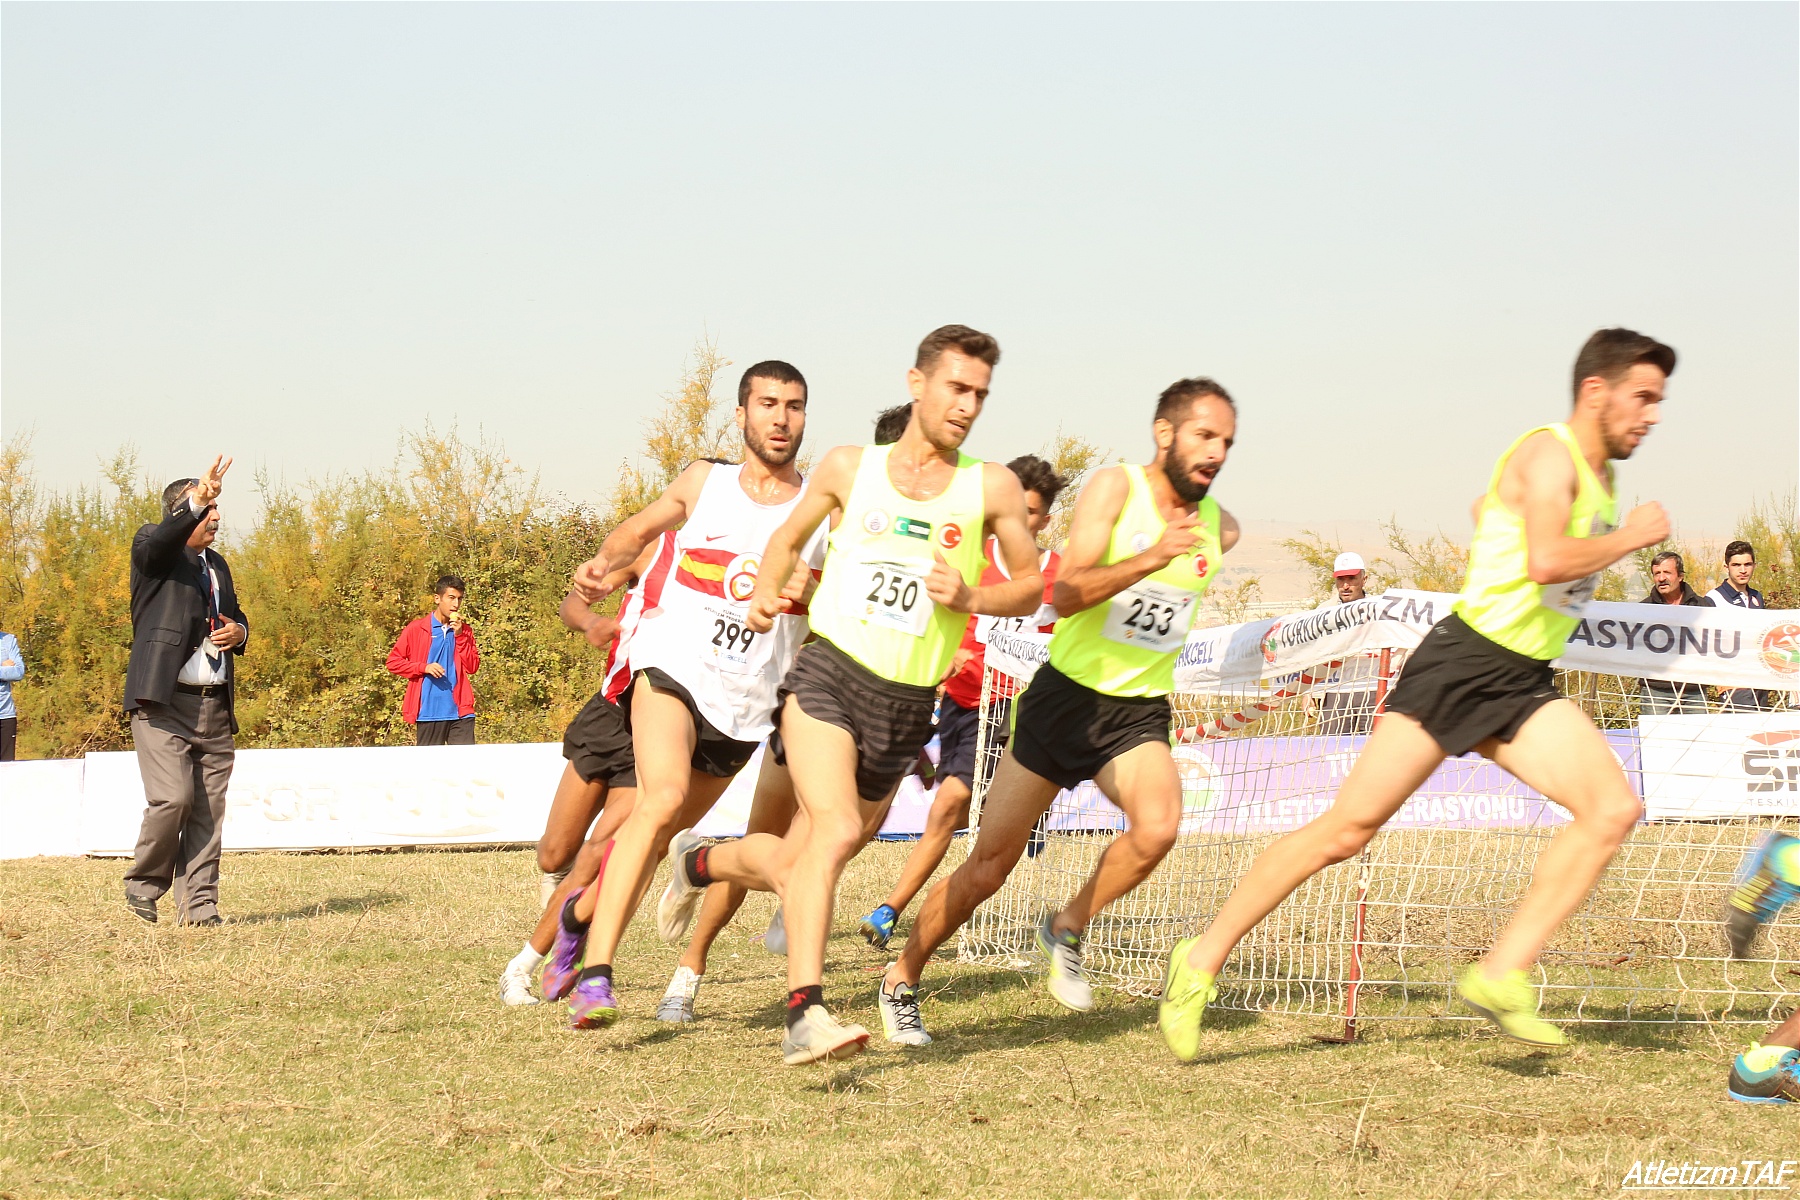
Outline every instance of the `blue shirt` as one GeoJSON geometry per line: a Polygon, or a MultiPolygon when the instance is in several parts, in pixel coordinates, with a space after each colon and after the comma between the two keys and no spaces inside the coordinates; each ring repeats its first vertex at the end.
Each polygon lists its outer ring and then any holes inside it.
{"type": "Polygon", "coordinates": [[[15,636],[9,633],[0,633],[0,719],[16,718],[16,711],[11,692],[12,683],[21,680],[25,674],[23,658],[15,636]]]}
{"type": "Polygon", "coordinates": [[[445,672],[442,678],[435,678],[427,673],[421,680],[420,706],[417,720],[421,722],[458,720],[460,716],[453,694],[456,681],[455,643],[456,639],[455,630],[441,623],[433,613],[430,618],[431,624],[431,644],[427,662],[440,664],[445,672]]]}

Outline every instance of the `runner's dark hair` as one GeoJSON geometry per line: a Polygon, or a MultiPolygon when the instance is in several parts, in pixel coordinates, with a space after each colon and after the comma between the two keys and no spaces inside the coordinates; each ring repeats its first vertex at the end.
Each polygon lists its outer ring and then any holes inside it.
{"type": "Polygon", "coordinates": [[[1158,398],[1154,419],[1168,421],[1173,424],[1186,417],[1194,402],[1205,396],[1214,396],[1221,400],[1235,412],[1235,401],[1221,385],[1209,377],[1193,377],[1176,381],[1164,390],[1158,398]]]}
{"type": "Polygon", "coordinates": [[[1678,359],[1674,349],[1647,336],[1625,328],[1600,329],[1592,334],[1579,353],[1573,369],[1572,392],[1578,398],[1584,379],[1598,377],[1614,385],[1635,365],[1642,363],[1657,366],[1666,377],[1673,374],[1678,359]]]}
{"type": "Polygon", "coordinates": [[[737,403],[740,408],[747,404],[753,379],[759,378],[771,380],[777,383],[799,384],[806,394],[808,384],[798,369],[786,362],[778,360],[767,360],[750,366],[740,377],[737,403]]]}
{"type": "Polygon", "coordinates": [[[876,419],[874,433],[874,444],[878,446],[892,444],[898,441],[910,421],[912,407],[911,402],[882,411],[876,419]]]}
{"type": "Polygon", "coordinates": [[[1065,481],[1054,469],[1050,463],[1038,456],[1029,454],[1017,457],[1005,465],[1018,478],[1023,490],[1038,492],[1047,510],[1052,505],[1065,485],[1065,481]]]}
{"type": "Polygon", "coordinates": [[[1000,350],[997,340],[990,335],[960,324],[940,326],[926,336],[918,346],[914,367],[928,376],[946,351],[954,350],[985,363],[990,367],[996,366],[1000,357],[1000,350]]]}

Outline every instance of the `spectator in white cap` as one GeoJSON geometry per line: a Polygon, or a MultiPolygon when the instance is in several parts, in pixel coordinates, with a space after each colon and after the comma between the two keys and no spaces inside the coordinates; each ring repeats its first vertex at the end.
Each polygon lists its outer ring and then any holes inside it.
{"type": "Polygon", "coordinates": [[[1367,572],[1362,557],[1354,552],[1344,552],[1337,555],[1333,570],[1335,590],[1340,603],[1347,603],[1363,598],[1366,593],[1367,572]]]}
{"type": "MultiPolygon", "coordinates": [[[[1324,736],[1347,735],[1366,735],[1371,731],[1375,709],[1379,666],[1377,657],[1366,653],[1349,657],[1328,677],[1319,700],[1319,733],[1324,736]]],[[[1367,571],[1362,557],[1354,552],[1344,552],[1337,555],[1333,565],[1334,586],[1339,603],[1352,603],[1366,596],[1367,571]]]]}

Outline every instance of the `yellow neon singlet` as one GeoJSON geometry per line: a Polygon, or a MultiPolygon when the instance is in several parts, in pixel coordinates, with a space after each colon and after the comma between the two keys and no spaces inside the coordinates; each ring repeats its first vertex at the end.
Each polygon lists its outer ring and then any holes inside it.
{"type": "MultiPolygon", "coordinates": [[[[1199,539],[1194,547],[1132,587],[1095,606],[1058,620],[1049,648],[1049,663],[1065,676],[1102,694],[1121,697],[1163,696],[1173,691],[1173,668],[1209,583],[1216,576],[1222,556],[1219,503],[1208,495],[1197,505],[1199,539]]],[[[1123,463],[1130,489],[1099,565],[1104,567],[1135,556],[1157,543],[1166,525],[1149,488],[1143,466],[1123,463]]]]}
{"type": "Polygon", "coordinates": [[[1529,578],[1525,529],[1522,517],[1510,511],[1499,499],[1499,485],[1506,463],[1524,440],[1547,429],[1564,444],[1573,459],[1579,483],[1564,535],[1583,538],[1605,535],[1617,526],[1617,497],[1593,474],[1567,424],[1559,423],[1536,427],[1518,438],[1502,455],[1494,468],[1469,555],[1467,576],[1460,601],[1453,608],[1470,627],[1497,644],[1531,658],[1547,661],[1559,657],[1598,585],[1599,573],[1572,582],[1538,585],[1529,578]]]}
{"type": "Polygon", "coordinates": [[[821,577],[810,606],[811,628],[872,672],[895,683],[934,687],[946,676],[969,616],[938,607],[924,590],[935,550],[974,587],[986,563],[982,550],[985,513],[982,461],[961,453],[949,485],[935,498],[920,501],[903,496],[893,487],[887,472],[891,446],[865,446],[842,518],[831,536],[821,577]]]}

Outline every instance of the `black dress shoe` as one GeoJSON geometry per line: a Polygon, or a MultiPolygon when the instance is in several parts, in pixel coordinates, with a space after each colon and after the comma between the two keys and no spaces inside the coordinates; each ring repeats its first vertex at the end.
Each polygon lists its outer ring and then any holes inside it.
{"type": "Polygon", "coordinates": [[[149,923],[157,923],[158,915],[156,901],[127,895],[125,901],[128,908],[134,915],[149,923]]]}

